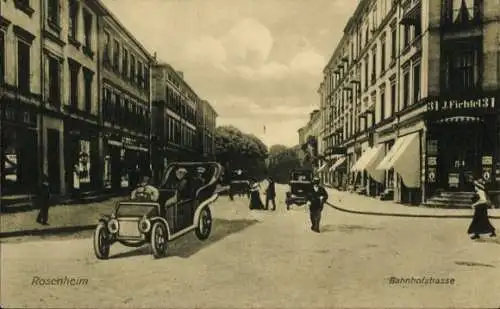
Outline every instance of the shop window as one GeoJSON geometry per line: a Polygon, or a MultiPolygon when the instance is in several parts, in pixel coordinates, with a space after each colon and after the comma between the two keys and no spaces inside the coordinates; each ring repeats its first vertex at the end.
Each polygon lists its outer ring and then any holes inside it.
{"type": "Polygon", "coordinates": [[[91,182],[91,166],[90,145],[90,141],[86,140],[80,140],[79,150],[78,157],[79,173],[80,183],[85,184],[87,184],[91,182]]]}
{"type": "Polygon", "coordinates": [[[30,80],[31,69],[30,64],[31,60],[30,53],[31,46],[23,41],[18,41],[18,61],[17,65],[18,71],[17,69],[18,77],[18,87],[20,92],[27,94],[31,93],[30,80]]]}

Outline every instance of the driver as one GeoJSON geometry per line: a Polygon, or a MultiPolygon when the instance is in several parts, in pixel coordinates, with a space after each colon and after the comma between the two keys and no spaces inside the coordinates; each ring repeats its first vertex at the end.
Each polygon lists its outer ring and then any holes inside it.
{"type": "Polygon", "coordinates": [[[148,173],[144,173],[136,189],[133,190],[131,194],[131,200],[139,200],[157,202],[159,198],[159,190],[155,187],[150,184],[150,176],[148,173]]]}
{"type": "Polygon", "coordinates": [[[193,180],[193,195],[195,196],[198,189],[205,185],[205,180],[204,178],[205,168],[201,166],[196,169],[197,172],[193,180]]]}
{"type": "Polygon", "coordinates": [[[179,201],[189,198],[188,182],[186,176],[188,173],[187,169],[181,167],[181,168],[177,169],[175,173],[176,179],[176,183],[174,187],[177,191],[177,195],[175,195],[167,200],[165,204],[165,206],[171,205],[174,204],[179,201]]]}

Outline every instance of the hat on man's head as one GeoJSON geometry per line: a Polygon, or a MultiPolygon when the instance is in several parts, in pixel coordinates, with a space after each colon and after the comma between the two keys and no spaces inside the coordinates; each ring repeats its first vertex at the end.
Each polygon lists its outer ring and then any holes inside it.
{"type": "Polygon", "coordinates": [[[206,169],[204,167],[200,166],[196,168],[197,172],[202,173],[204,173],[206,169]]]}
{"type": "Polygon", "coordinates": [[[475,179],[474,184],[475,188],[482,190],[485,190],[485,185],[484,180],[480,179],[476,180],[475,179]]]}
{"type": "Polygon", "coordinates": [[[188,174],[186,173],[188,173],[187,169],[186,169],[182,167],[178,169],[177,169],[176,173],[188,174]]]}
{"type": "Polygon", "coordinates": [[[320,181],[319,177],[315,176],[315,178],[314,176],[312,182],[315,183],[319,183],[320,181]]]}

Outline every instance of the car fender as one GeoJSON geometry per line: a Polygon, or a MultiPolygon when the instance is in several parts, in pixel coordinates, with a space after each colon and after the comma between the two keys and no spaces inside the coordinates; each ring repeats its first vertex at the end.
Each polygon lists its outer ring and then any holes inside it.
{"type": "Polygon", "coordinates": [[[165,224],[167,231],[168,239],[172,238],[171,237],[171,233],[170,228],[168,222],[165,218],[158,216],[150,218],[151,224],[152,225],[157,221],[161,221],[165,224]]]}
{"type": "Polygon", "coordinates": [[[213,195],[208,199],[202,202],[197,208],[195,212],[194,219],[195,225],[198,226],[199,219],[202,209],[209,206],[211,204],[215,202],[218,198],[218,194],[216,193],[213,195]]]}

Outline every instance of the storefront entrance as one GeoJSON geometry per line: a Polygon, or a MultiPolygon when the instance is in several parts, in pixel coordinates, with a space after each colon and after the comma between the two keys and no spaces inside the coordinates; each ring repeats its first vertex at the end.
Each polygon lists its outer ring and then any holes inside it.
{"type": "Polygon", "coordinates": [[[437,174],[438,174],[439,187],[449,191],[473,191],[473,178],[479,176],[481,172],[481,158],[486,149],[485,137],[486,131],[482,122],[476,122],[474,123],[449,123],[436,125],[434,135],[438,142],[437,174]]]}

